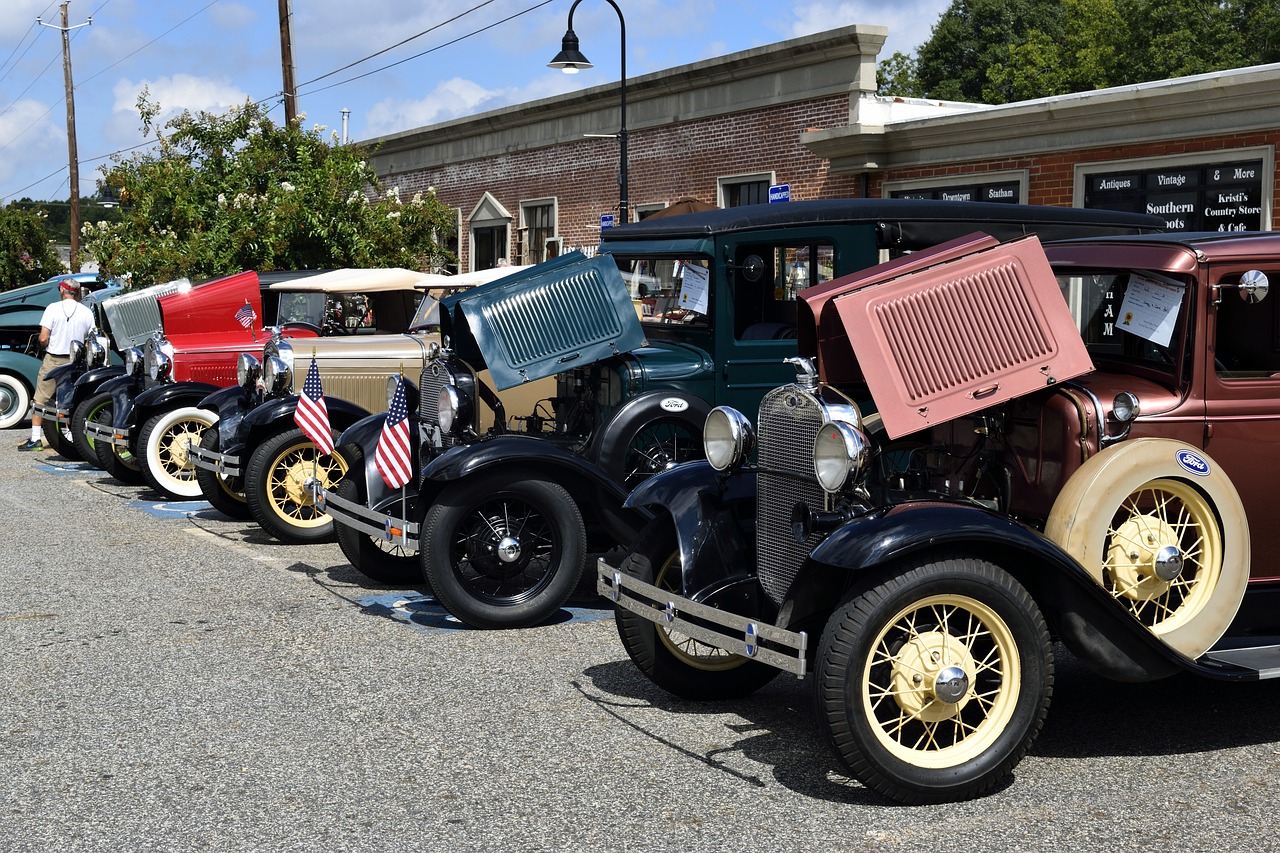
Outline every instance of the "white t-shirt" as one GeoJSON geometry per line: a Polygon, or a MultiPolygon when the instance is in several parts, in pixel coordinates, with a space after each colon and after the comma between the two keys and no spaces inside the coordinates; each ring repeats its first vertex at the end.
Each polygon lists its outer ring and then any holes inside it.
{"type": "Polygon", "coordinates": [[[46,351],[58,355],[69,355],[72,341],[83,342],[89,330],[95,323],[94,313],[85,305],[73,299],[60,299],[45,308],[40,323],[42,327],[50,329],[50,336],[46,351]]]}

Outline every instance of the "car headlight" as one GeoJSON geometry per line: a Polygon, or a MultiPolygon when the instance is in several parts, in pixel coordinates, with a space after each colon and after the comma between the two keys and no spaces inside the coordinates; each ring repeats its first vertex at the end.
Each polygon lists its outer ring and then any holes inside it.
{"type": "Polygon", "coordinates": [[[827,421],[819,430],[814,441],[814,471],[821,487],[828,493],[838,493],[846,490],[854,484],[866,466],[869,454],[869,440],[859,427],[840,421],[827,421]]]}
{"type": "Polygon", "coordinates": [[[249,353],[241,353],[237,360],[237,385],[246,389],[254,387],[262,374],[262,365],[256,357],[249,353]]]}
{"type": "Polygon", "coordinates": [[[456,425],[460,426],[470,421],[470,401],[466,393],[457,386],[452,384],[448,384],[441,387],[437,396],[437,422],[442,432],[446,434],[450,433],[456,425]]]}
{"type": "Polygon", "coordinates": [[[272,356],[267,358],[263,367],[263,373],[265,389],[270,396],[289,392],[292,387],[292,371],[290,365],[285,361],[277,356],[272,356]]]}
{"type": "Polygon", "coordinates": [[[145,358],[142,349],[135,347],[131,347],[125,352],[124,357],[126,368],[126,375],[133,376],[141,376],[145,358]]]}
{"type": "Polygon", "coordinates": [[[753,450],[755,438],[754,430],[748,418],[740,412],[730,407],[723,406],[712,409],[706,420],[703,432],[704,452],[707,460],[716,470],[725,471],[742,464],[753,450]]]}
{"type": "Polygon", "coordinates": [[[147,368],[148,374],[152,380],[160,381],[169,377],[172,372],[172,359],[168,353],[158,348],[148,353],[147,368]]]}
{"type": "Polygon", "coordinates": [[[1138,397],[1130,392],[1120,392],[1113,400],[1112,417],[1119,423],[1128,423],[1138,416],[1140,412],[1140,403],[1138,397]]]}
{"type": "Polygon", "coordinates": [[[74,363],[78,360],[85,349],[85,344],[80,341],[73,340],[70,345],[69,352],[70,362],[74,363]]]}
{"type": "Polygon", "coordinates": [[[87,350],[86,361],[87,367],[104,366],[108,360],[108,343],[104,336],[91,329],[85,340],[85,346],[87,350]]]}

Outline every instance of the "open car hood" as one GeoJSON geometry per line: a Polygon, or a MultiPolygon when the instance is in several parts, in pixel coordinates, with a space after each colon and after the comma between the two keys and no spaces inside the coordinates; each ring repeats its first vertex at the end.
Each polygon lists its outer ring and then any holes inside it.
{"type": "Polygon", "coordinates": [[[817,353],[821,379],[836,386],[865,381],[890,437],[895,439],[1092,371],[1093,365],[1038,239],[1029,237],[1002,244],[987,235],[975,234],[801,291],[802,305],[799,339],[801,353],[817,353]]]}
{"type": "Polygon", "coordinates": [[[580,252],[574,252],[448,297],[440,302],[441,333],[449,338],[456,353],[478,369],[488,368],[498,391],[549,376],[645,345],[645,338],[624,281],[612,257],[604,255],[589,259],[580,252]]]}
{"type": "Polygon", "coordinates": [[[190,280],[184,279],[158,284],[116,295],[99,302],[99,307],[106,319],[107,329],[117,350],[122,352],[130,347],[141,346],[143,342],[161,328],[162,322],[158,301],[161,297],[192,286],[190,280]]]}

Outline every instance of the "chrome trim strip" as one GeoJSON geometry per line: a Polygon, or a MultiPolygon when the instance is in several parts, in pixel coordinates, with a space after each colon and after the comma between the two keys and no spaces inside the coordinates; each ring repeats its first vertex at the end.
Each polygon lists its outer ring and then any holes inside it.
{"type": "Polygon", "coordinates": [[[660,626],[677,631],[710,646],[760,662],[802,678],[806,675],[808,638],[807,632],[793,632],[743,617],[679,596],[624,574],[600,558],[597,562],[597,592],[613,601],[616,605],[660,626]],[[760,642],[770,643],[772,647],[761,647],[760,642]],[[686,616],[699,620],[691,622],[686,616]]]}
{"type": "Polygon", "coordinates": [[[194,466],[227,477],[241,476],[242,472],[239,455],[226,454],[210,451],[198,445],[188,447],[188,456],[194,466]]]}
{"type": "Polygon", "coordinates": [[[366,506],[342,498],[324,489],[318,489],[317,503],[335,522],[375,537],[398,543],[407,549],[419,550],[419,524],[370,509],[366,506]]]}

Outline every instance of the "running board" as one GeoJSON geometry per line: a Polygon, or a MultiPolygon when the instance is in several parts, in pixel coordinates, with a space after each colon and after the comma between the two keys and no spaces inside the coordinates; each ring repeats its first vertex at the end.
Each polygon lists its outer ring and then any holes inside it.
{"type": "Polygon", "coordinates": [[[1204,665],[1233,669],[1238,671],[1236,678],[1250,673],[1259,680],[1280,678],[1280,645],[1264,645],[1251,647],[1214,649],[1202,656],[1198,662],[1204,665]]]}

